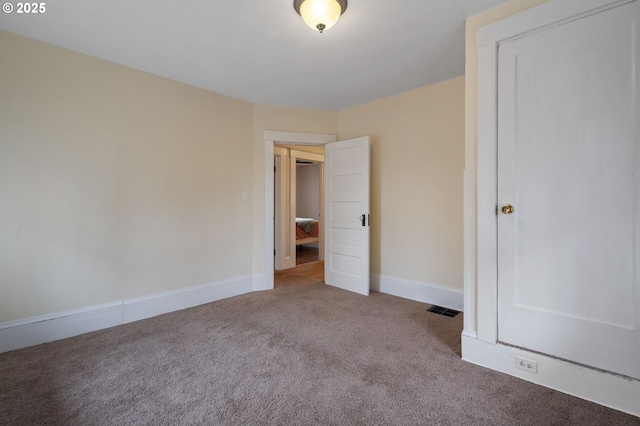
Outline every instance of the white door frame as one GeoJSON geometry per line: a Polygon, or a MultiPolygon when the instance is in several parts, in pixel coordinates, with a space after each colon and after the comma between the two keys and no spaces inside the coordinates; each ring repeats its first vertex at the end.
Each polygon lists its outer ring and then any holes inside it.
{"type": "Polygon", "coordinates": [[[274,187],[275,196],[274,199],[274,222],[275,230],[274,235],[275,261],[275,265],[274,269],[278,270],[285,269],[294,268],[296,263],[295,254],[295,240],[294,235],[291,235],[292,228],[292,212],[295,212],[295,194],[290,190],[295,187],[295,174],[293,170],[292,161],[289,155],[289,149],[278,147],[274,148],[274,166],[275,164],[274,187]]]}
{"type": "Polygon", "coordinates": [[[265,191],[264,226],[265,232],[264,243],[264,268],[263,272],[264,280],[264,285],[261,289],[269,290],[274,288],[274,180],[274,143],[305,145],[324,145],[337,140],[337,135],[264,130],[265,150],[265,164],[264,171],[265,191]]]}
{"type": "MultiPolygon", "coordinates": [[[[298,149],[274,146],[275,179],[274,184],[275,199],[274,212],[275,231],[274,235],[275,259],[275,271],[296,268],[297,241],[296,236],[296,224],[294,220],[297,210],[297,159],[312,161],[320,165],[319,172],[319,212],[323,211],[324,199],[323,186],[324,154],[309,152],[298,149]]],[[[320,213],[318,231],[319,252],[317,260],[324,261],[323,247],[324,248],[323,222],[320,218],[325,214],[320,213]]],[[[293,146],[302,148],[299,144],[293,146]]]]}
{"type": "MultiPolygon", "coordinates": [[[[289,151],[292,158],[292,168],[297,159],[312,161],[315,163],[320,165],[319,170],[319,179],[320,183],[319,188],[319,198],[318,202],[320,214],[318,228],[318,261],[324,261],[324,178],[324,154],[315,153],[291,148],[289,151]]],[[[295,235],[296,225],[291,221],[291,231],[292,235],[295,235]]],[[[297,247],[296,240],[294,237],[292,240],[292,249],[295,251],[297,247]]],[[[297,172],[297,168],[294,174],[295,176],[295,187],[297,188],[298,183],[297,172]]],[[[297,212],[297,196],[296,194],[293,210],[297,212]]]]}

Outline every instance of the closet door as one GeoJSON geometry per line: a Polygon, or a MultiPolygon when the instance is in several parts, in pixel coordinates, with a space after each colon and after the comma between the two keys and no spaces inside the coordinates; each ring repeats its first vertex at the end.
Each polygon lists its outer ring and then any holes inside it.
{"type": "Polygon", "coordinates": [[[640,231],[640,162],[638,90],[639,50],[638,22],[640,14],[639,2],[633,2],[501,44],[498,51],[498,267],[498,338],[501,342],[640,379],[640,288],[638,270],[640,231]]]}

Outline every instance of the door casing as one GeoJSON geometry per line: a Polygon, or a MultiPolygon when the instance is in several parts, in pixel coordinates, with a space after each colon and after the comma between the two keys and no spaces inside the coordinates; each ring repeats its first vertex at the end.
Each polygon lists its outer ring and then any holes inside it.
{"type": "Polygon", "coordinates": [[[273,253],[274,243],[274,175],[273,171],[274,167],[274,143],[304,145],[323,145],[337,140],[336,135],[328,134],[305,133],[280,131],[264,130],[265,147],[264,168],[265,195],[264,204],[264,227],[265,231],[264,240],[264,258],[263,279],[260,285],[256,286],[255,290],[269,290],[274,288],[274,257],[273,253]]]}
{"type": "MultiPolygon", "coordinates": [[[[274,243],[275,251],[275,269],[280,270],[296,268],[296,255],[297,248],[296,237],[296,227],[294,219],[298,210],[297,190],[298,184],[296,160],[301,159],[315,162],[320,165],[319,174],[319,210],[323,216],[323,203],[324,193],[323,186],[324,154],[309,152],[300,149],[286,148],[274,146],[275,180],[274,184],[275,198],[274,215],[275,222],[274,243]]],[[[324,232],[323,220],[319,220],[319,260],[324,261],[324,232]]],[[[299,147],[302,145],[294,145],[299,147]]]]}

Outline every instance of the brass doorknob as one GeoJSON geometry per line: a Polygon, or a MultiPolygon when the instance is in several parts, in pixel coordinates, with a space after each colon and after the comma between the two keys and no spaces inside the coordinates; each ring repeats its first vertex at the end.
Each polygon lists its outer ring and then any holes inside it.
{"type": "Polygon", "coordinates": [[[513,206],[509,204],[507,204],[502,206],[501,210],[503,214],[508,215],[512,214],[514,210],[513,206]]]}

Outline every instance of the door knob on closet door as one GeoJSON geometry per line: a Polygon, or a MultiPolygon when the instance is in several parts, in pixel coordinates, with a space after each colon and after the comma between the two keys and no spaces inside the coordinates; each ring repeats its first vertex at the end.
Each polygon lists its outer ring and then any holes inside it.
{"type": "Polygon", "coordinates": [[[512,214],[514,210],[514,208],[513,206],[509,204],[506,204],[502,206],[501,210],[503,214],[508,215],[512,214]]]}

